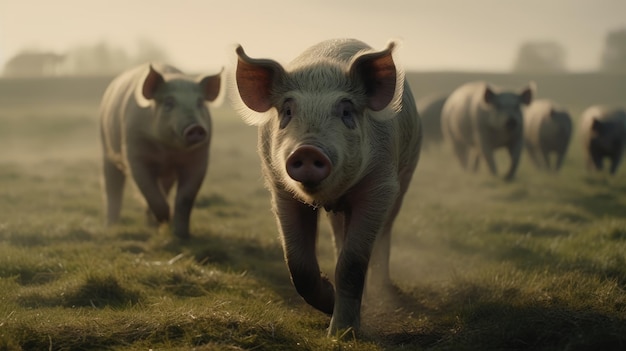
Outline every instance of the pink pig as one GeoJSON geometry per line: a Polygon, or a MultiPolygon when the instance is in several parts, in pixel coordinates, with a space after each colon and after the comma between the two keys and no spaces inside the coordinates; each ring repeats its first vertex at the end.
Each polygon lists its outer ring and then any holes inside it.
{"type": "Polygon", "coordinates": [[[236,88],[235,104],[247,123],[259,126],[258,149],[267,186],[270,190],[273,208],[282,240],[285,258],[295,289],[310,305],[332,316],[329,329],[329,336],[350,328],[359,329],[362,296],[369,264],[369,286],[380,288],[390,285],[389,272],[390,239],[391,229],[418,161],[421,141],[421,125],[410,88],[404,81],[404,73],[395,65],[392,54],[396,45],[393,41],[383,51],[376,51],[360,41],[349,39],[323,41],[305,51],[286,68],[271,59],[254,59],[247,56],[242,47],[237,47],[238,60],[235,74],[236,88]],[[327,211],[333,230],[337,255],[334,287],[327,277],[321,273],[316,255],[317,226],[321,207],[327,211]]]}

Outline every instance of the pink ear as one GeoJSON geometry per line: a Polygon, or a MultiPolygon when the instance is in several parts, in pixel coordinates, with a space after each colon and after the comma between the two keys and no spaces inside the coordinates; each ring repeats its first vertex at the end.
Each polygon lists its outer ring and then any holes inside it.
{"type": "Polygon", "coordinates": [[[533,96],[533,92],[531,88],[532,87],[527,87],[520,95],[520,100],[523,104],[528,105],[532,102],[533,96]]]}
{"type": "Polygon", "coordinates": [[[486,103],[491,104],[493,103],[496,95],[491,88],[492,87],[486,86],[483,99],[486,103]]]}
{"type": "Polygon", "coordinates": [[[220,92],[221,82],[221,73],[211,76],[206,76],[200,80],[199,84],[202,90],[204,99],[207,101],[214,101],[218,96],[220,92]]]}
{"type": "Polygon", "coordinates": [[[264,59],[253,59],[247,56],[240,45],[236,50],[238,57],[238,62],[236,72],[236,77],[237,87],[241,98],[247,107],[257,112],[265,112],[272,107],[271,96],[275,85],[279,79],[281,79],[284,73],[283,67],[275,61],[264,59]]]}
{"type": "Polygon", "coordinates": [[[162,75],[158,72],[150,64],[148,76],[145,79],[143,84],[142,93],[145,98],[149,100],[154,98],[155,93],[157,89],[164,81],[162,75]]]}
{"type": "Polygon", "coordinates": [[[352,63],[350,70],[350,75],[356,79],[362,81],[365,86],[367,98],[368,107],[374,111],[380,111],[390,104],[395,94],[397,74],[395,65],[392,56],[392,51],[395,45],[392,42],[386,49],[380,52],[371,53],[360,56],[352,63]]]}

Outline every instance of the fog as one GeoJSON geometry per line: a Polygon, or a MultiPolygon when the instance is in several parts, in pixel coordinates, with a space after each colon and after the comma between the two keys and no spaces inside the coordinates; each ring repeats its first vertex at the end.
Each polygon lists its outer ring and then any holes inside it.
{"type": "Polygon", "coordinates": [[[252,56],[273,58],[286,63],[308,46],[322,40],[335,37],[355,37],[381,49],[390,38],[399,38],[404,42],[399,56],[408,70],[470,70],[503,72],[511,69],[518,49],[523,42],[531,40],[550,40],[560,43],[567,53],[566,65],[570,71],[587,71],[597,69],[607,31],[626,26],[626,2],[614,0],[531,0],[519,2],[496,0],[419,0],[415,1],[393,0],[370,2],[351,0],[336,1],[324,0],[301,2],[276,0],[265,3],[253,0],[235,1],[214,1],[186,0],[175,2],[162,0],[134,1],[113,0],[97,2],[74,0],[38,1],[3,0],[0,4],[0,67],[22,50],[48,51],[62,54],[74,48],[105,42],[133,53],[138,41],[148,40],[164,50],[172,63],[187,71],[215,71],[229,61],[236,43],[241,43],[252,56]]]}

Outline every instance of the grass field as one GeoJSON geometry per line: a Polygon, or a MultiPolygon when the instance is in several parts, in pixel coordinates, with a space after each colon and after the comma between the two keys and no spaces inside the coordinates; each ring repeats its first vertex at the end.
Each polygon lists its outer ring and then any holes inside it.
{"type": "MultiPolygon", "coordinates": [[[[524,157],[515,182],[508,183],[489,177],[484,169],[477,175],[464,174],[447,148],[424,152],[393,233],[391,272],[399,293],[385,300],[366,298],[363,313],[363,339],[338,341],[325,337],[330,318],[308,306],[296,293],[289,280],[258,162],[255,128],[244,125],[227,105],[213,110],[215,128],[209,172],[192,214],[192,239],[188,242],[175,241],[168,233],[153,231],[144,225],[143,210],[128,187],[120,226],[104,228],[99,178],[99,150],[96,113],[98,101],[108,79],[70,80],[0,81],[0,350],[78,350],[105,349],[130,350],[626,350],[626,167],[614,177],[586,174],[579,140],[575,136],[561,174],[539,174],[524,157]]],[[[542,96],[552,93],[576,115],[591,102],[626,103],[626,77],[583,76],[536,79],[542,96]],[[571,82],[594,82],[586,90],[571,82]]],[[[453,74],[425,74],[410,76],[416,95],[449,89],[473,75],[453,74]]],[[[327,225],[322,225],[318,249],[323,270],[333,276],[333,253],[327,225]]],[[[529,77],[492,76],[492,80],[521,86],[529,77]]],[[[499,168],[502,173],[506,166],[500,156],[499,168]]]]}

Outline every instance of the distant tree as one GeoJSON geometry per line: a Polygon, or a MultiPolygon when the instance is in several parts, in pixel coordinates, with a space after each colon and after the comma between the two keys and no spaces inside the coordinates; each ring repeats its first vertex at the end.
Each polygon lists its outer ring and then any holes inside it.
{"type": "Polygon", "coordinates": [[[110,44],[106,41],[102,41],[91,44],[74,46],[65,53],[60,55],[53,53],[35,50],[24,51],[12,58],[5,64],[3,75],[8,76],[21,76],[82,75],[112,75],[147,61],[162,61],[167,62],[168,58],[166,52],[150,40],[140,39],[135,46],[135,51],[132,56],[124,49],[110,44]]]}
{"type": "Polygon", "coordinates": [[[520,47],[515,61],[513,65],[513,71],[523,73],[557,73],[567,71],[566,64],[566,51],[560,43],[553,41],[533,41],[523,43],[520,47]]]}
{"type": "Polygon", "coordinates": [[[65,59],[65,56],[49,52],[44,52],[29,50],[18,53],[5,64],[3,75],[7,77],[30,77],[53,76],[59,74],[65,59]]]}
{"type": "Polygon", "coordinates": [[[623,28],[611,31],[606,35],[604,50],[601,57],[600,71],[612,73],[626,73],[626,28],[623,28]]]}
{"type": "Polygon", "coordinates": [[[164,50],[148,39],[140,39],[135,46],[136,49],[134,54],[130,54],[125,50],[119,47],[113,46],[106,42],[102,41],[92,45],[85,45],[72,48],[67,55],[72,66],[70,71],[77,75],[110,74],[116,74],[126,69],[148,61],[167,61],[167,55],[164,50]]]}
{"type": "Polygon", "coordinates": [[[67,53],[68,63],[68,72],[77,75],[106,75],[115,74],[121,71],[130,65],[130,60],[126,52],[122,49],[114,47],[106,42],[102,41],[91,45],[82,45],[71,48],[67,53]]]}

